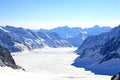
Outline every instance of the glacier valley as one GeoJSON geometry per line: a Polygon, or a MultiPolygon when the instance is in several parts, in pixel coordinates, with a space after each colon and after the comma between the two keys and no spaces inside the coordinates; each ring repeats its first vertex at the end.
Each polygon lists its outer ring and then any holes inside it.
{"type": "Polygon", "coordinates": [[[53,48],[45,47],[47,48],[37,49],[36,49],[32,51],[26,51],[22,52],[12,53],[12,55],[18,65],[21,65],[25,70],[26,71],[19,70],[15,70],[8,67],[0,67],[0,75],[3,77],[0,77],[0,80],[32,80],[110,80],[111,76],[103,75],[97,75],[91,72],[92,71],[87,71],[83,68],[78,68],[71,65],[78,56],[74,51],[77,49],[75,48],[53,48]]]}

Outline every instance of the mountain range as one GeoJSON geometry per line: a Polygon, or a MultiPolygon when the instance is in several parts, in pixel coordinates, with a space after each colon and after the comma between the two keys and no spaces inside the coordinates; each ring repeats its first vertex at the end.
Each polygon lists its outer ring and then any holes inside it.
{"type": "Polygon", "coordinates": [[[71,47],[72,45],[68,43],[68,42],[57,35],[56,33],[52,32],[33,32],[32,30],[21,28],[16,28],[12,26],[8,26],[4,27],[0,26],[0,45],[8,49],[9,49],[10,52],[15,52],[27,50],[32,50],[34,49],[46,47],[46,46],[51,47],[71,47]]]}
{"type": "Polygon", "coordinates": [[[79,27],[71,28],[67,26],[54,28],[54,29],[47,30],[43,29],[39,30],[42,32],[53,32],[57,33],[60,37],[66,40],[71,44],[76,47],[79,47],[82,43],[88,36],[95,35],[99,35],[101,33],[110,31],[112,29],[109,27],[104,27],[106,26],[101,27],[97,25],[93,26],[95,27],[89,28],[85,28],[83,29],[79,27]]]}
{"type": "MultiPolygon", "coordinates": [[[[6,27],[0,26],[0,45],[8,49],[9,49],[10,52],[16,52],[20,51],[38,49],[36,48],[53,47],[55,48],[60,47],[70,47],[74,46],[79,48],[75,51],[79,56],[80,57],[77,57],[72,65],[76,66],[77,67],[83,67],[87,70],[90,70],[94,72],[94,73],[108,75],[112,75],[116,73],[120,70],[119,68],[120,60],[120,35],[120,26],[116,27],[112,29],[109,27],[100,27],[97,25],[96,25],[92,28],[86,28],[84,29],[76,27],[77,28],[71,28],[67,26],[55,28],[50,30],[45,30],[43,29],[35,31],[33,30],[21,28],[16,28],[12,26],[4,26],[6,27]]],[[[0,64],[3,64],[1,61],[0,64]]],[[[1,55],[3,55],[2,52],[1,55]]],[[[16,67],[16,64],[15,65],[16,67]]]]}
{"type": "Polygon", "coordinates": [[[93,71],[94,73],[108,75],[112,75],[120,71],[120,64],[119,66],[120,62],[120,24],[119,26],[112,29],[111,31],[103,33],[99,35],[96,35],[87,37],[87,38],[83,43],[76,51],[77,54],[81,56],[77,57],[73,64],[74,66],[79,67],[84,67],[85,69],[93,71]]]}
{"type": "Polygon", "coordinates": [[[55,28],[50,30],[43,30],[43,29],[35,31],[33,30],[21,28],[17,28],[12,26],[4,26],[6,27],[0,26],[0,45],[8,49],[9,49],[10,52],[15,52],[27,50],[32,50],[34,49],[46,47],[46,46],[51,47],[73,47],[71,46],[79,47],[86,38],[91,35],[99,34],[103,32],[106,32],[112,29],[109,27],[100,27],[97,25],[96,25],[92,28],[86,28],[84,29],[76,27],[77,28],[71,28],[67,26],[55,28]]]}

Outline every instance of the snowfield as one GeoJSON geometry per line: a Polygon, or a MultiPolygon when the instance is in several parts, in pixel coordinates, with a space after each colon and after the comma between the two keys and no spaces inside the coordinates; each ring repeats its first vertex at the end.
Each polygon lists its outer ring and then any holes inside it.
{"type": "Polygon", "coordinates": [[[44,48],[42,49],[37,49],[32,51],[28,51],[16,53],[12,53],[15,60],[17,64],[22,66],[26,71],[16,70],[10,69],[12,68],[4,67],[0,67],[0,80],[110,80],[111,76],[97,75],[89,71],[87,71],[83,68],[77,68],[71,65],[78,55],[72,52],[77,48],[44,48]]]}

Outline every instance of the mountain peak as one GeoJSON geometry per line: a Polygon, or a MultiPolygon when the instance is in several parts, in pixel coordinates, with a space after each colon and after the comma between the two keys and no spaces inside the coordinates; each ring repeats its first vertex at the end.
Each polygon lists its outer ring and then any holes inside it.
{"type": "Polygon", "coordinates": [[[99,25],[95,25],[94,28],[100,28],[100,26],[99,25]]]}

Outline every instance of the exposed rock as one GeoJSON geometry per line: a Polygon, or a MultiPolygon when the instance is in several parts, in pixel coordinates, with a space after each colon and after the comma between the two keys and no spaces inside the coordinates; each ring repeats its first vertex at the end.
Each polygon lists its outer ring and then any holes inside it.
{"type": "Polygon", "coordinates": [[[1,67],[6,66],[10,67],[14,69],[20,69],[25,70],[23,68],[17,65],[16,64],[8,49],[4,48],[5,47],[0,46],[0,65],[1,67]]]}
{"type": "Polygon", "coordinates": [[[112,76],[111,80],[120,80],[120,72],[112,76]]]}

